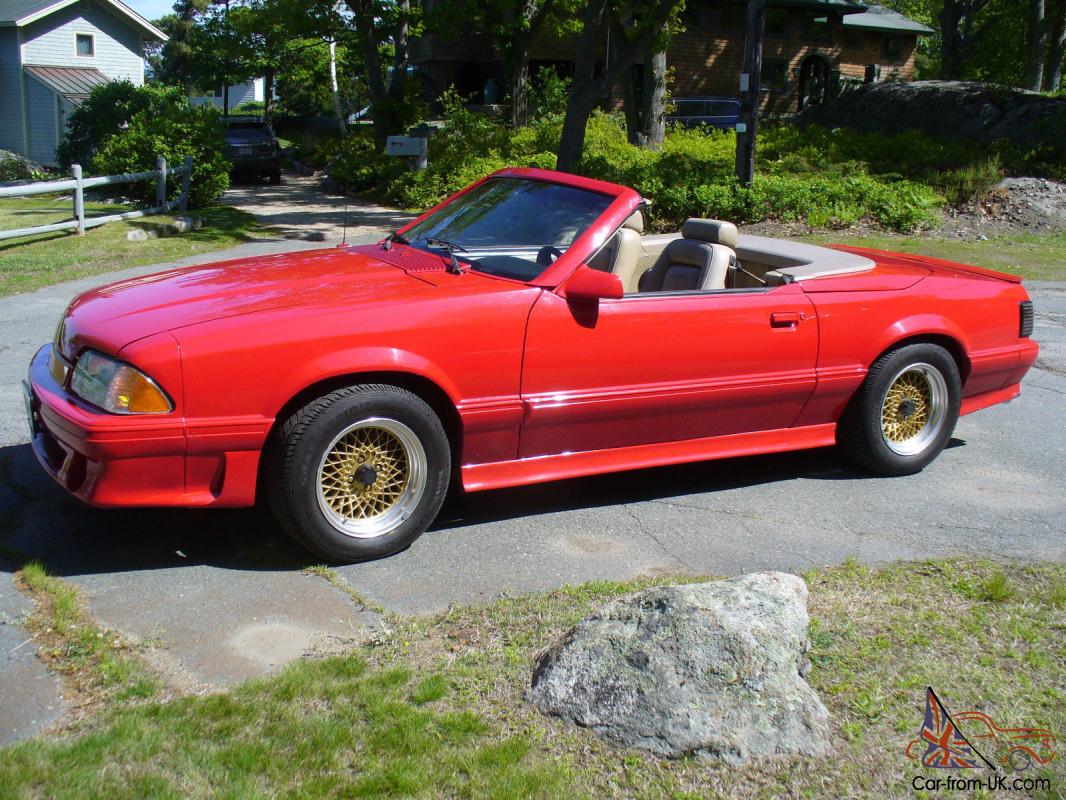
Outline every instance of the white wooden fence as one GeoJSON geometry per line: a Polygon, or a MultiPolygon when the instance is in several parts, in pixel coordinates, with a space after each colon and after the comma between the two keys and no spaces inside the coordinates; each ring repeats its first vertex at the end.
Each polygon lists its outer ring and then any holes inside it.
{"type": "Polygon", "coordinates": [[[57,231],[74,230],[79,234],[84,234],[87,229],[111,222],[142,217],[174,210],[187,211],[193,158],[187,156],[183,165],[176,168],[168,168],[165,159],[161,157],[157,159],[157,169],[153,171],[117,175],[83,178],[81,166],[76,164],[71,167],[72,179],[32,183],[0,188],[0,198],[14,197],[73,192],[73,219],[62,222],[27,228],[0,231],[0,240],[10,239],[57,231]],[[84,206],[84,190],[98,186],[123,184],[152,179],[156,180],[156,202],[154,207],[86,218],[84,206]],[[173,200],[167,201],[167,179],[170,175],[182,177],[181,194],[173,200]]]}

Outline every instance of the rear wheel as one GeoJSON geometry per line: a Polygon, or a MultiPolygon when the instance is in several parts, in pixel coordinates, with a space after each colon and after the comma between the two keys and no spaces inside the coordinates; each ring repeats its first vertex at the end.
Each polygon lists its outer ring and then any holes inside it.
{"type": "Polygon", "coordinates": [[[269,178],[270,184],[275,185],[280,185],[282,178],[280,171],[275,171],[270,174],[269,178]]]}
{"type": "Polygon", "coordinates": [[[439,419],[424,400],[405,390],[389,385],[360,385],[335,391],[311,402],[291,415],[278,429],[267,464],[268,501],[279,523],[304,546],[331,561],[358,561],[389,555],[406,548],[430,525],[440,509],[448,487],[451,461],[448,441],[439,419]]]}
{"type": "Polygon", "coordinates": [[[858,463],[876,472],[887,475],[906,475],[918,472],[934,460],[948,442],[957,421],[960,407],[961,383],[958,368],[952,356],[943,348],[928,342],[901,347],[886,354],[875,362],[840,422],[837,435],[841,446],[858,463]]]}

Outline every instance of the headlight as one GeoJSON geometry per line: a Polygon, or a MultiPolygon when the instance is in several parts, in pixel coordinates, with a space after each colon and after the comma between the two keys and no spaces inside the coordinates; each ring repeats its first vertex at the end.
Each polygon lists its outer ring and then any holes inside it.
{"type": "Polygon", "coordinates": [[[89,403],[109,412],[119,414],[137,414],[166,413],[173,410],[173,404],[153,380],[130,365],[88,349],[77,360],[70,386],[72,393],[89,403]]]}

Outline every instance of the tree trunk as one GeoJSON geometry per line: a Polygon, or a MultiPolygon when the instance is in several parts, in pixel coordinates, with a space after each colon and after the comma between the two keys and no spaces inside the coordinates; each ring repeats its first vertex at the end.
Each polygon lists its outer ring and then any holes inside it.
{"type": "Polygon", "coordinates": [[[337,76],[336,41],[331,40],[329,44],[329,64],[331,95],[334,112],[342,135],[347,135],[348,131],[346,122],[342,107],[337,76]]]}
{"type": "Polygon", "coordinates": [[[264,71],[264,117],[268,124],[272,123],[274,111],[274,93],[275,71],[273,67],[267,67],[264,71]]]}
{"type": "Polygon", "coordinates": [[[530,116],[528,88],[529,80],[529,68],[528,45],[520,55],[516,54],[516,63],[512,66],[511,85],[511,125],[516,129],[528,124],[530,116]]]}
{"type": "Polygon", "coordinates": [[[1027,31],[1027,48],[1023,87],[1035,91],[1040,91],[1043,83],[1047,40],[1047,28],[1045,16],[1045,0],[1029,0],[1029,7],[1027,31]]]}
{"type": "Polygon", "coordinates": [[[582,16],[582,27],[575,59],[575,73],[565,115],[557,159],[556,169],[562,171],[571,170],[582,154],[588,119],[599,98],[601,89],[600,81],[594,79],[597,45],[600,33],[603,28],[607,0],[588,0],[582,16]]]}
{"type": "Polygon", "coordinates": [[[941,78],[945,80],[958,80],[961,71],[962,49],[961,34],[959,24],[962,14],[962,10],[957,0],[945,0],[944,5],[938,16],[941,30],[941,78]]]}
{"type": "Polygon", "coordinates": [[[1066,56],[1066,0],[1060,0],[1049,13],[1049,41],[1044,88],[1049,91],[1058,91],[1062,84],[1063,61],[1066,56]]]}
{"type": "Polygon", "coordinates": [[[625,116],[628,142],[639,146],[641,134],[641,116],[642,112],[641,101],[637,96],[635,74],[634,68],[630,70],[628,74],[623,76],[619,83],[621,87],[623,100],[623,108],[625,116]]]}
{"type": "Polygon", "coordinates": [[[390,82],[389,91],[392,98],[400,101],[404,96],[404,89],[409,61],[408,39],[410,20],[410,0],[399,0],[396,5],[399,13],[394,40],[395,52],[393,64],[393,71],[390,82]]]}
{"type": "Polygon", "coordinates": [[[384,149],[391,126],[391,114],[389,113],[387,91],[382,72],[376,32],[374,26],[375,15],[373,0],[348,0],[349,7],[353,13],[357,29],[362,33],[361,40],[369,94],[375,144],[380,149],[384,149]]]}
{"type": "MultiPolygon", "coordinates": [[[[664,44],[660,49],[650,54],[645,61],[645,77],[643,89],[643,116],[640,137],[641,146],[654,150],[661,149],[665,135],[666,79],[666,52],[664,44]]],[[[665,28],[660,32],[663,41],[668,32],[665,28]]]]}
{"type": "Polygon", "coordinates": [[[610,63],[602,77],[595,79],[596,45],[603,28],[608,0],[589,0],[582,15],[582,30],[579,40],[575,62],[575,75],[567,106],[557,160],[557,169],[564,171],[573,167],[582,154],[588,119],[600,98],[623,77],[626,71],[630,71],[639,56],[647,50],[671,12],[682,0],[661,0],[645,9],[644,18],[647,22],[638,31],[635,37],[612,49],[610,63]]]}

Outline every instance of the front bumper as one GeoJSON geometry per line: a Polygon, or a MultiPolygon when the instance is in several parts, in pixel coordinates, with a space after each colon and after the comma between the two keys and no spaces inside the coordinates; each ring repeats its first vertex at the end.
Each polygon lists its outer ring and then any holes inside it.
{"type": "Polygon", "coordinates": [[[128,416],[107,414],[94,409],[70,394],[50,373],[48,363],[51,346],[40,348],[30,363],[28,381],[23,386],[35,454],[43,467],[66,490],[85,502],[101,507],[164,506],[184,505],[186,500],[185,481],[186,438],[183,419],[174,415],[128,416]]]}

